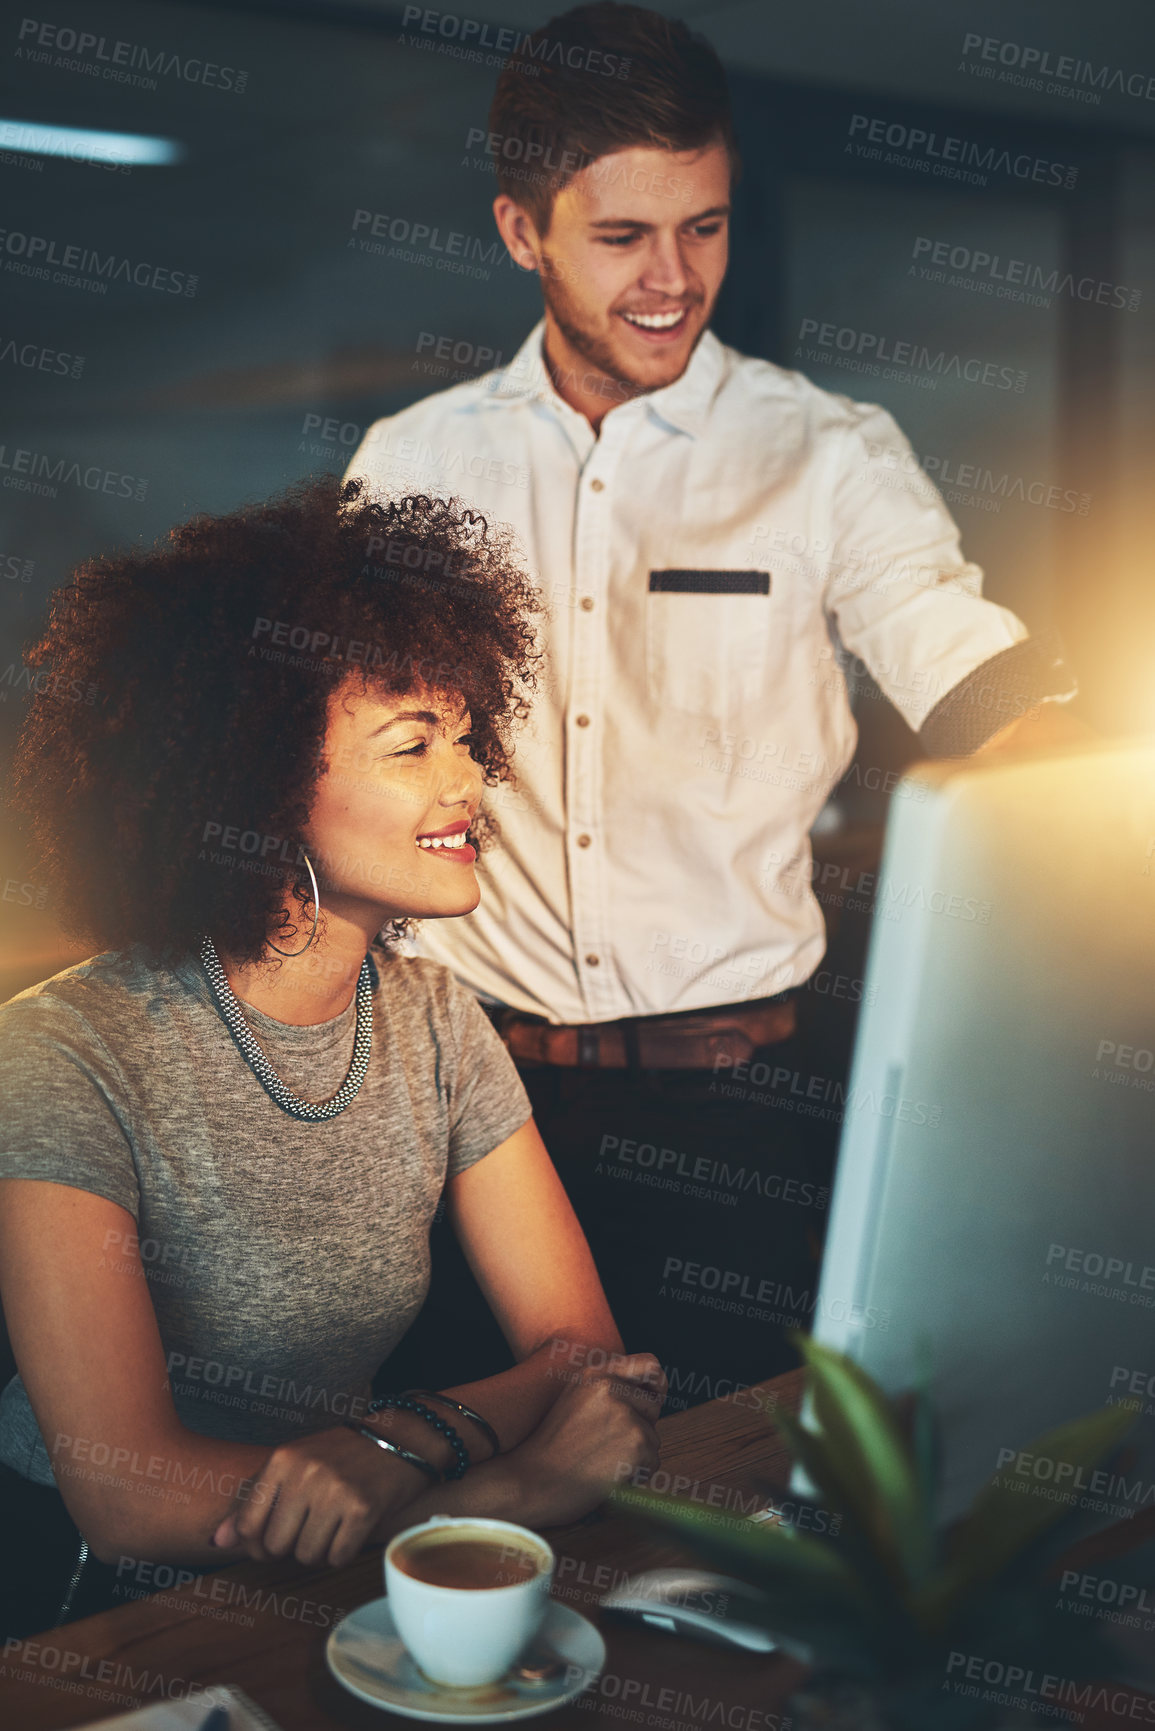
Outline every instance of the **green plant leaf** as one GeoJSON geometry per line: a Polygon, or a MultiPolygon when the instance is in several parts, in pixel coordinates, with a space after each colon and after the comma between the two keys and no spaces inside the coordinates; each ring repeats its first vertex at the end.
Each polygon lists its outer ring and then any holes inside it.
{"type": "Polygon", "coordinates": [[[813,1407],[844,1504],[871,1536],[880,1559],[896,1581],[917,1580],[929,1566],[933,1553],[933,1532],[916,1465],[888,1399],[871,1377],[844,1355],[809,1338],[797,1337],[797,1344],[810,1368],[813,1407]]]}
{"type": "MultiPolygon", "coordinates": [[[[918,1596],[915,1614],[940,1624],[975,1587],[999,1574],[1011,1560],[1077,1505],[1043,1495],[1031,1480],[997,1472],[978,1494],[969,1511],[951,1533],[947,1561],[918,1596]]],[[[1105,1454],[1116,1446],[1134,1421],[1134,1412],[1124,1408],[1104,1408],[1045,1433],[1020,1453],[1054,1463],[1046,1485],[1051,1490],[1062,1467],[1061,1481],[1077,1490],[1079,1475],[1090,1471],[1105,1454]]]]}
{"type": "Polygon", "coordinates": [[[823,1437],[802,1427],[796,1417],[780,1410],[774,1414],[774,1424],[786,1441],[796,1462],[803,1467],[827,1509],[840,1515],[844,1520],[839,1539],[839,1553],[856,1574],[867,1592],[898,1604],[902,1594],[892,1572],[879,1556],[872,1532],[863,1529],[853,1507],[849,1507],[823,1437]]]}
{"type": "Polygon", "coordinates": [[[629,1486],[614,1492],[611,1501],[624,1511],[651,1521],[685,1538],[701,1557],[756,1585],[767,1598],[762,1623],[784,1645],[815,1650],[824,1661],[845,1664],[860,1674],[874,1674],[896,1637],[907,1641],[916,1633],[913,1623],[891,1626],[892,1620],[881,1614],[879,1605],[829,1543],[770,1523],[759,1523],[629,1486]]]}
{"type": "Polygon", "coordinates": [[[774,1412],[774,1424],[788,1445],[793,1461],[801,1467],[820,1493],[825,1504],[838,1512],[847,1513],[848,1509],[839,1474],[824,1437],[803,1427],[797,1417],[782,1410],[774,1412]]]}
{"type": "Polygon", "coordinates": [[[642,1489],[628,1486],[614,1491],[611,1500],[625,1511],[649,1517],[715,1549],[725,1548],[734,1565],[757,1570],[760,1582],[764,1571],[786,1569],[798,1580],[819,1581],[863,1599],[860,1588],[830,1543],[772,1522],[760,1522],[642,1489]]]}

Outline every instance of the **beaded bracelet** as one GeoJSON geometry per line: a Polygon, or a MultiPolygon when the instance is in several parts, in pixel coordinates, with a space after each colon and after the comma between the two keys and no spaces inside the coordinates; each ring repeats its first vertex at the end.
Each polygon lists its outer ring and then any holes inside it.
{"type": "Polygon", "coordinates": [[[367,1411],[371,1413],[387,1409],[402,1410],[414,1412],[429,1424],[451,1444],[455,1457],[455,1465],[446,1471],[444,1480],[455,1480],[463,1478],[470,1464],[467,1447],[455,1429],[423,1403],[407,1395],[403,1394],[375,1399],[369,1403],[367,1411]]]}
{"type": "Polygon", "coordinates": [[[359,1425],[355,1421],[345,1420],[343,1426],[370,1440],[380,1448],[400,1458],[408,1464],[418,1467],[436,1482],[440,1482],[442,1476],[435,1466],[418,1455],[401,1447],[378,1435],[369,1428],[359,1425]]]}
{"type": "Polygon", "coordinates": [[[438,1391],[417,1388],[403,1391],[405,1396],[416,1396],[441,1402],[457,1411],[461,1416],[469,1420],[479,1428],[491,1446],[491,1459],[501,1452],[499,1439],[494,1429],[485,1418],[474,1409],[438,1391]]]}

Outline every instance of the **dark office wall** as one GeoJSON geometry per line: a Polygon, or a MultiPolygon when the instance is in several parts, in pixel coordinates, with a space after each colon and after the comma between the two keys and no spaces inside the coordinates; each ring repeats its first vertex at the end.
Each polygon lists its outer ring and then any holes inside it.
{"type": "MultiPolygon", "coordinates": [[[[399,10],[113,4],[54,7],[53,29],[100,33],[103,49],[76,52],[42,40],[13,14],[0,30],[10,118],[172,138],[185,152],[177,166],[118,169],[3,149],[20,131],[1,134],[3,347],[0,362],[0,738],[7,749],[27,702],[20,649],[75,561],[127,541],[150,541],[196,510],[222,510],[319,469],[340,470],[369,421],[515,350],[538,313],[537,287],[496,246],[489,207],[496,185],[470,129],[484,127],[495,71],[403,37],[399,10]],[[364,250],[373,225],[356,212],[438,232],[388,252],[364,250]],[[464,238],[455,257],[439,251],[450,231],[464,238]],[[130,45],[118,68],[106,59],[117,41],[130,45]],[[62,269],[66,249],[94,256],[62,269]],[[435,359],[446,338],[458,359],[435,359]]],[[[747,73],[731,50],[745,174],[737,194],[733,269],[716,320],[722,337],[851,396],[885,403],[931,466],[986,476],[947,490],[970,556],[987,568],[987,592],[1039,629],[1059,625],[1083,670],[1087,713],[1111,732],[1150,726],[1146,492],[1151,453],[1152,145],[1110,113],[1056,100],[1053,115],[999,113],[963,78],[955,107],[870,90],[747,73]],[[941,242],[1121,289],[1124,305],[1088,303],[1063,287],[1031,305],[987,292],[982,270],[946,271],[956,281],[928,282],[920,241],[941,242]],[[981,182],[930,173],[906,152],[865,154],[858,117],[960,138],[995,156],[1065,165],[1063,185],[994,166],[981,182]],[[805,336],[813,322],[884,342],[912,341],[933,359],[896,378],[805,336]],[[974,360],[1022,378],[1021,390],[967,380],[958,369],[974,360]],[[1078,498],[1077,512],[1037,501],[1040,489],[1078,498]]],[[[9,838],[2,859],[10,989],[40,976],[60,954],[50,908],[21,844],[9,838]]],[[[858,708],[876,759],[902,744],[865,687],[858,708]]],[[[771,9],[751,14],[765,63],[771,9]]]]}

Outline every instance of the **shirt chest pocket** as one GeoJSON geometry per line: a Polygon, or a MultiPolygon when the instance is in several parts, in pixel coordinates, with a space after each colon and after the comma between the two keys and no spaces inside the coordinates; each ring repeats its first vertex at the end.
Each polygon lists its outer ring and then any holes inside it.
{"type": "Polygon", "coordinates": [[[646,598],[646,680],[650,697],[659,707],[697,716],[724,719],[765,695],[772,659],[771,581],[769,572],[745,570],[654,570],[649,573],[649,591],[646,598]]]}

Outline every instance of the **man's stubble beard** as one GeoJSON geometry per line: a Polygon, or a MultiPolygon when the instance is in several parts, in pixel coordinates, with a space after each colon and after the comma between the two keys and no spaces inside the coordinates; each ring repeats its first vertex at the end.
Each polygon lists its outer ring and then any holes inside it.
{"type": "MultiPolygon", "coordinates": [[[[603,375],[607,382],[605,394],[619,403],[657,390],[679,378],[685,366],[671,378],[654,382],[638,379],[625,372],[610,343],[578,324],[576,311],[566,292],[562,276],[554,270],[548,255],[544,255],[539,276],[546,308],[568,344],[588,365],[603,375]]],[[[708,319],[703,324],[686,359],[686,367],[708,323],[708,319]]],[[[691,304],[695,309],[703,303],[699,300],[691,304]]]]}

